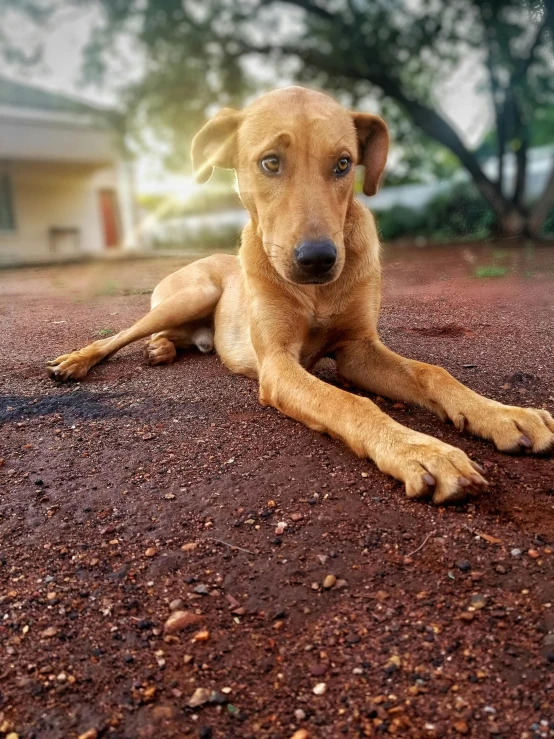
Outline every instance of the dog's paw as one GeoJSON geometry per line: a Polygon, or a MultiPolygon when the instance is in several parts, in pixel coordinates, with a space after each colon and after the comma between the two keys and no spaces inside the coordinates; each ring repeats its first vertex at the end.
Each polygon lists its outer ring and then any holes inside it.
{"type": "Polygon", "coordinates": [[[171,364],[175,359],[177,354],[175,346],[171,341],[163,337],[159,337],[149,342],[144,349],[144,355],[146,363],[152,366],[160,364],[171,364]]]}
{"type": "Polygon", "coordinates": [[[78,351],[72,353],[62,355],[53,360],[47,362],[46,367],[46,371],[49,377],[55,381],[64,382],[70,380],[79,380],[85,377],[89,370],[91,365],[87,358],[78,351]]]}
{"type": "Polygon", "coordinates": [[[408,497],[431,497],[435,504],[458,501],[466,498],[468,494],[478,492],[487,487],[488,483],[481,473],[485,471],[461,450],[431,437],[415,432],[410,432],[399,443],[391,445],[386,459],[378,462],[381,470],[404,482],[408,497]]]}
{"type": "MultiPolygon", "coordinates": [[[[508,453],[518,453],[527,451],[537,454],[548,454],[554,450],[554,417],[546,410],[503,405],[492,401],[477,418],[470,420],[469,427],[470,431],[493,441],[499,450],[508,453]]],[[[459,425],[463,427],[465,419],[463,416],[459,425]]]]}

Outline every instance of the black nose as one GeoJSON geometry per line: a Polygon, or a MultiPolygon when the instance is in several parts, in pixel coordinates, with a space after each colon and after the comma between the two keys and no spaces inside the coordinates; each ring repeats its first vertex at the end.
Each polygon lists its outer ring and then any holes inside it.
{"type": "Polygon", "coordinates": [[[302,242],[295,250],[295,260],[302,273],[308,276],[320,276],[330,271],[336,262],[337,254],[336,246],[330,241],[324,240],[302,242]]]}

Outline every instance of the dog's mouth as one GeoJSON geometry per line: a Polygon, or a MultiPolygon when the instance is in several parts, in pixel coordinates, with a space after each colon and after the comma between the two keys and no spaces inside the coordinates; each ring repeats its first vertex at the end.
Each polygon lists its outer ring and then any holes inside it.
{"type": "Polygon", "coordinates": [[[335,271],[331,274],[327,274],[319,276],[307,276],[299,275],[295,274],[289,278],[291,282],[301,285],[322,285],[327,284],[334,281],[336,277],[335,271]]]}

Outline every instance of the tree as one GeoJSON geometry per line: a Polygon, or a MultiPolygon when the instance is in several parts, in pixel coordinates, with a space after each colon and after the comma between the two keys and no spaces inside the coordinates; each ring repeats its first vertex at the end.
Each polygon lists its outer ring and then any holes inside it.
{"type": "MultiPolygon", "coordinates": [[[[450,151],[470,174],[480,193],[495,211],[497,232],[506,235],[538,235],[549,211],[554,207],[554,167],[541,198],[532,205],[525,198],[525,184],[531,129],[537,110],[554,102],[554,0],[202,0],[95,0],[105,19],[89,43],[86,67],[89,74],[102,75],[119,33],[134,36],[146,60],[144,78],[126,92],[132,120],[154,124],[173,140],[173,151],[183,151],[183,144],[213,104],[239,105],[247,93],[261,85],[259,70],[275,69],[277,78],[285,77],[320,86],[351,105],[366,105],[368,100],[378,100],[382,110],[398,121],[404,115],[418,131],[450,151]],[[494,111],[494,143],[499,161],[498,174],[493,180],[485,174],[475,153],[464,143],[454,124],[442,114],[436,97],[441,84],[467,56],[480,60],[486,72],[485,90],[494,111]],[[514,182],[506,186],[504,163],[509,151],[515,154],[517,164],[514,182]]],[[[67,5],[90,7],[90,0],[24,0],[22,8],[67,5]]]]}

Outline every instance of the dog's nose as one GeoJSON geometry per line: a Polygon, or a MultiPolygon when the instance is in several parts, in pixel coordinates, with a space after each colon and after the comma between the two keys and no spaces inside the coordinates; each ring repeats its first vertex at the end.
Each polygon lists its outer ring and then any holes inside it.
{"type": "Polygon", "coordinates": [[[325,274],[330,271],[336,262],[337,254],[337,249],[333,242],[327,240],[305,241],[295,249],[295,260],[302,273],[311,276],[320,276],[325,274]]]}

